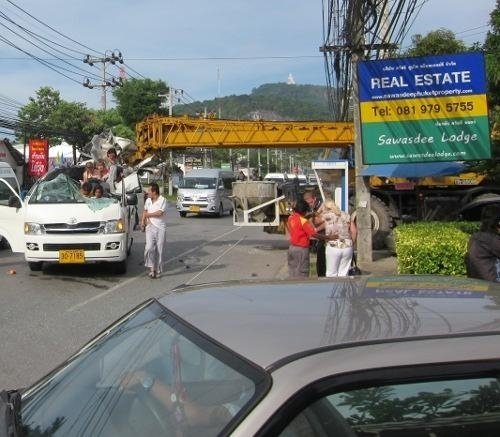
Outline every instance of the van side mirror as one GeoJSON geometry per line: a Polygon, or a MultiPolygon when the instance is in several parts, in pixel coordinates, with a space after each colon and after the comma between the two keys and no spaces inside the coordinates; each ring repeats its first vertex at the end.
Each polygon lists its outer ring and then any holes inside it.
{"type": "Polygon", "coordinates": [[[8,200],[8,205],[9,207],[13,207],[18,209],[21,208],[21,203],[18,197],[16,196],[10,196],[8,200]]]}
{"type": "Polygon", "coordinates": [[[131,194],[127,194],[126,197],[126,204],[129,206],[136,206],[138,203],[138,199],[137,194],[133,193],[131,194]]]}

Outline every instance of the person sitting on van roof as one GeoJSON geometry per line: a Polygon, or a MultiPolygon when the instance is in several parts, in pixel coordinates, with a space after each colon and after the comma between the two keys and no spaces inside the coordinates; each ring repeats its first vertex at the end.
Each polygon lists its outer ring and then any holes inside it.
{"type": "Polygon", "coordinates": [[[92,184],[89,182],[84,182],[81,187],[80,189],[80,193],[85,197],[91,197],[92,195],[92,184]]]}
{"type": "Polygon", "coordinates": [[[93,197],[97,199],[98,198],[102,198],[103,196],[104,191],[102,186],[100,185],[96,185],[94,189],[94,195],[93,197]]]}
{"type": "Polygon", "coordinates": [[[81,182],[82,184],[88,181],[94,177],[94,172],[95,170],[93,161],[89,161],[85,163],[85,169],[82,176],[82,180],[81,182]]]}

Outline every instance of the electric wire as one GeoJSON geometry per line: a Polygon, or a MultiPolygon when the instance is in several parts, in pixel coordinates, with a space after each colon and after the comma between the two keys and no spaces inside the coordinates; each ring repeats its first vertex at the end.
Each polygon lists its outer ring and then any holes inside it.
{"type": "MultiPolygon", "coordinates": [[[[34,42],[24,37],[6,25],[4,24],[0,24],[4,28],[8,30],[20,38],[38,49],[44,53],[54,56],[56,60],[60,61],[65,64],[70,66],[76,70],[72,70],[52,63],[48,61],[44,60],[45,63],[49,63],[51,65],[55,68],[59,68],[62,70],[84,77],[91,75],[99,79],[99,76],[93,73],[90,73],[86,70],[80,67],[76,66],[70,62],[59,57],[49,50],[45,49],[34,42]],[[86,74],[82,74],[82,72],[86,74]]],[[[8,39],[5,37],[3,35],[4,41],[8,39]]],[[[0,13],[0,18],[4,14],[0,13]]],[[[30,56],[36,58],[31,53],[30,56]]],[[[29,52],[24,51],[28,54],[29,52]]],[[[36,57],[40,60],[41,58],[36,57]]],[[[62,52],[61,52],[63,54],[67,54],[62,52]]]]}
{"type": "Polygon", "coordinates": [[[9,3],[24,13],[37,22],[48,28],[57,34],[82,47],[87,49],[91,51],[92,52],[99,54],[99,52],[73,39],[62,33],[57,30],[34,16],[10,0],[5,0],[9,3]]]}
{"type": "MultiPolygon", "coordinates": [[[[83,52],[80,47],[88,50],[95,55],[97,60],[91,67],[98,68],[96,64],[102,55],[99,51],[84,44],[64,34],[9,0],[5,1],[11,5],[31,19],[68,41],[77,45],[78,49],[70,47],[66,44],[60,43],[51,38],[36,33],[24,26],[18,23],[12,18],[5,11],[0,13],[0,18],[17,27],[24,35],[15,31],[10,27],[4,24],[3,26],[21,40],[35,47],[43,53],[48,54],[56,59],[57,64],[23,47],[18,43],[14,42],[5,36],[3,40],[7,44],[47,67],[67,78],[74,81],[76,77],[90,78],[101,81],[103,80],[100,74],[83,68],[71,62],[84,60],[74,56],[73,53],[87,56],[87,53],[83,52]],[[71,69],[62,67],[58,63],[61,63],[71,67],[71,69]],[[47,48],[44,48],[34,42],[35,40],[47,48]],[[76,76],[71,78],[63,72],[76,76]]],[[[119,82],[118,76],[107,70],[107,77],[112,80],[119,82]]],[[[124,72],[130,77],[135,77],[126,71],[124,72]]],[[[137,74],[144,78],[140,73],[132,69],[137,74]]],[[[105,86],[104,80],[102,84],[96,86],[105,86]]],[[[33,27],[31,23],[28,26],[33,27]]],[[[12,15],[11,11],[8,12],[12,15]]]]}

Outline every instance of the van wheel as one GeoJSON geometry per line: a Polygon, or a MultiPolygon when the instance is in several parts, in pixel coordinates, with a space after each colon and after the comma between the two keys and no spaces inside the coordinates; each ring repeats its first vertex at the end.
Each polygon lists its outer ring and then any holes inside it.
{"type": "Polygon", "coordinates": [[[186,217],[186,212],[184,211],[180,211],[179,213],[182,218],[186,217]]]}
{"type": "Polygon", "coordinates": [[[218,217],[222,217],[224,213],[224,211],[222,203],[220,203],[218,213],[218,217]]]}
{"type": "Polygon", "coordinates": [[[118,262],[113,263],[113,269],[116,274],[125,274],[127,270],[127,261],[125,258],[125,260],[118,262]]]}
{"type": "Polygon", "coordinates": [[[31,271],[41,271],[43,266],[43,263],[41,262],[28,262],[29,267],[31,271]]]}

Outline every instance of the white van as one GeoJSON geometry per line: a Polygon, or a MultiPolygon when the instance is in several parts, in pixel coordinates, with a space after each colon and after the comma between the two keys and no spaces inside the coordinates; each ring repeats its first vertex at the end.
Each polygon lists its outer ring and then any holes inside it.
{"type": "Polygon", "coordinates": [[[304,187],[308,184],[307,178],[306,175],[302,174],[287,174],[288,180],[289,182],[293,182],[296,180],[298,180],[299,186],[304,187]]]}
{"type": "Polygon", "coordinates": [[[10,191],[9,201],[0,203],[0,234],[5,237],[14,252],[23,252],[31,270],[36,271],[41,270],[44,263],[75,264],[102,262],[112,263],[116,273],[125,273],[127,259],[132,243],[133,209],[137,204],[137,195],[133,193],[141,186],[136,173],[128,176],[120,186],[121,193],[98,199],[87,198],[81,194],[79,181],[84,167],[67,169],[58,169],[49,173],[35,183],[23,201],[12,186],[0,178],[0,193],[10,191]]]}
{"type": "Polygon", "coordinates": [[[285,173],[269,173],[265,175],[264,180],[267,181],[273,181],[278,183],[278,186],[280,186],[284,183],[288,181],[288,175],[285,173]]]}
{"type": "MultiPolygon", "coordinates": [[[[12,190],[16,191],[19,195],[20,191],[20,187],[19,182],[16,175],[14,171],[8,163],[4,162],[0,162],[0,179],[7,183],[0,184],[0,205],[5,205],[7,206],[16,201],[17,197],[12,193],[12,190]],[[10,186],[11,188],[7,187],[10,186]]],[[[0,230],[0,248],[4,248],[6,239],[3,236],[1,228],[0,230]]]]}
{"type": "Polygon", "coordinates": [[[188,172],[178,186],[176,207],[181,217],[186,217],[187,213],[204,214],[208,213],[218,215],[220,218],[226,211],[231,214],[233,210],[233,204],[230,197],[232,194],[232,183],[236,180],[233,172],[219,169],[199,169],[188,172]]]}

